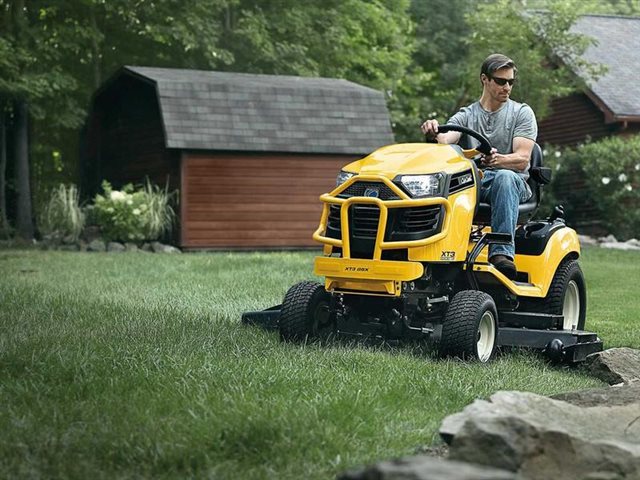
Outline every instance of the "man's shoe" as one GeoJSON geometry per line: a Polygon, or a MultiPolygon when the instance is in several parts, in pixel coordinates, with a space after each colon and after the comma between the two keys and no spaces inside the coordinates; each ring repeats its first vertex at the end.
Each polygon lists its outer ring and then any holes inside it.
{"type": "Polygon", "coordinates": [[[489,261],[495,266],[497,270],[507,277],[507,278],[512,280],[516,278],[517,271],[514,263],[509,257],[502,255],[496,255],[491,257],[489,261]]]}

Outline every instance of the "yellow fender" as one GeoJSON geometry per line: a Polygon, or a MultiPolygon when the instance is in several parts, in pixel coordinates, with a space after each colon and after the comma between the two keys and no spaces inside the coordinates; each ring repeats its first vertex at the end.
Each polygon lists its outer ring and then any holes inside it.
{"type": "Polygon", "coordinates": [[[580,255],[580,245],[577,233],[569,227],[565,227],[560,229],[553,233],[541,255],[516,255],[515,260],[517,270],[529,273],[530,282],[540,288],[542,298],[547,295],[557,268],[567,258],[578,258],[580,255]]]}

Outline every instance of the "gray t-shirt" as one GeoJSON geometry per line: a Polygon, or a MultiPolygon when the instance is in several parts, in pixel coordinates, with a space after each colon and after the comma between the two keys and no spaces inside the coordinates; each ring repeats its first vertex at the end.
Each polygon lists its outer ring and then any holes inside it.
{"type": "MultiPolygon", "coordinates": [[[[509,99],[500,109],[494,112],[488,112],[477,102],[462,108],[449,119],[447,123],[470,128],[484,135],[498,152],[504,154],[513,153],[513,137],[523,137],[536,141],[538,130],[534,112],[527,104],[519,103],[509,99]]],[[[466,148],[472,148],[478,145],[478,141],[464,134],[459,143],[466,148]]],[[[528,169],[521,172],[522,177],[528,178],[528,169]]]]}

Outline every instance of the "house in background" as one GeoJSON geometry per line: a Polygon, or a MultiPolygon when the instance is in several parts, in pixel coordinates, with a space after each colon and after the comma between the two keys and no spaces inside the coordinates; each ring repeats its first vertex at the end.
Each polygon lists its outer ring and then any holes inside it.
{"type": "Polygon", "coordinates": [[[336,175],[344,165],[394,140],[384,96],[381,92],[345,80],[138,67],[123,67],[95,93],[87,125],[82,163],[84,192],[96,192],[105,178],[117,187],[129,182],[140,183],[147,177],[158,184],[179,190],[179,246],[189,249],[210,248],[268,248],[317,246],[311,237],[318,224],[322,208],[318,196],[334,188],[336,175]]]}
{"type": "Polygon", "coordinates": [[[587,49],[582,57],[589,62],[604,65],[608,71],[595,81],[590,82],[584,92],[557,99],[552,102],[552,114],[539,123],[538,143],[551,143],[555,145],[574,145],[585,141],[587,137],[595,140],[612,135],[632,135],[640,132],[640,17],[630,17],[599,15],[585,15],[580,17],[572,28],[573,32],[591,37],[597,42],[587,49]]]}

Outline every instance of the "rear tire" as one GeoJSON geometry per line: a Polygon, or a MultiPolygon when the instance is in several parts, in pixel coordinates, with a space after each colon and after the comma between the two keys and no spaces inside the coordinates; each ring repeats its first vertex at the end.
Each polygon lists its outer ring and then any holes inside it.
{"type": "Polygon", "coordinates": [[[577,260],[564,260],[559,266],[555,273],[547,295],[544,299],[531,301],[532,310],[539,313],[544,313],[564,316],[562,330],[572,330],[574,327],[579,330],[584,330],[586,318],[586,289],[584,276],[577,260]]]}
{"type": "Polygon", "coordinates": [[[495,355],[497,343],[498,325],[497,309],[491,296],[483,292],[472,290],[465,290],[456,294],[449,305],[443,326],[440,344],[440,355],[457,357],[463,359],[476,359],[483,363],[490,361],[495,355]]]}
{"type": "Polygon", "coordinates": [[[334,331],[334,322],[329,308],[330,298],[323,285],[316,282],[304,281],[291,287],[286,294],[282,304],[279,328],[281,338],[286,341],[303,341],[307,339],[324,338],[334,331]]]}

